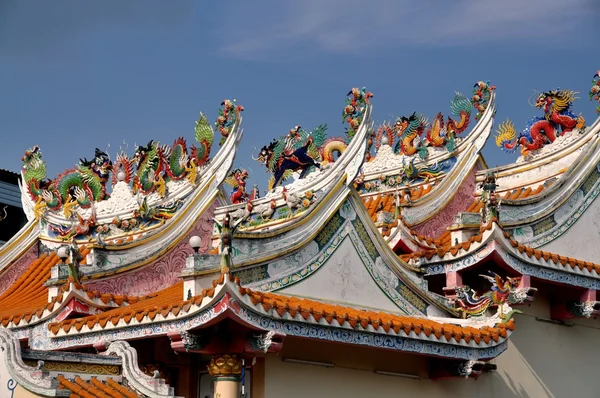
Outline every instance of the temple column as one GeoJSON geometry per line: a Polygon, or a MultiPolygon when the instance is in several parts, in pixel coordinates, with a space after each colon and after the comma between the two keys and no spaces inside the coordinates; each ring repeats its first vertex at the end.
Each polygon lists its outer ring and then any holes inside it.
{"type": "Polygon", "coordinates": [[[453,301],[456,299],[456,288],[462,285],[462,276],[459,272],[455,271],[448,271],[446,274],[446,287],[443,288],[445,295],[448,300],[453,301]]]}
{"type": "Polygon", "coordinates": [[[214,398],[239,398],[241,385],[242,365],[242,359],[236,355],[222,354],[217,355],[213,355],[208,366],[208,373],[212,376],[214,383],[214,398]]]}

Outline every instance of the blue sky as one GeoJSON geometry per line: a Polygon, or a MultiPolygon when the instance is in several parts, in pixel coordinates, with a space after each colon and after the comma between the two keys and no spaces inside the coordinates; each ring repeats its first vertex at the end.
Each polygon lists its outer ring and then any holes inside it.
{"type": "MultiPolygon", "coordinates": [[[[41,147],[50,177],[75,164],[80,157],[92,157],[95,146],[104,149],[110,144],[112,157],[124,139],[132,147],[152,139],[171,144],[180,135],[193,142],[193,124],[201,110],[213,121],[223,98],[236,98],[244,107],[244,137],[235,165],[251,169],[251,180],[266,188],[267,175],[261,165],[251,160],[252,147],[260,147],[298,124],[308,128],[326,122],[331,136],[343,134],[340,114],[347,91],[354,86],[365,86],[374,93],[374,119],[382,121],[419,111],[431,117],[441,110],[446,115],[455,90],[469,95],[476,80],[491,80],[497,87],[497,123],[509,117],[518,129],[539,112],[527,104],[533,89],[570,88],[581,93],[573,111],[582,112],[590,124],[595,117],[594,105],[586,98],[594,72],[599,69],[598,50],[600,4],[594,0],[454,0],[406,1],[304,0],[300,2],[264,1],[207,2],[180,0],[173,2],[132,0],[70,1],[3,0],[0,5],[0,168],[18,171],[23,151],[36,144],[41,147]]],[[[511,162],[515,157],[502,154],[491,138],[483,152],[490,167],[511,162]]]]}

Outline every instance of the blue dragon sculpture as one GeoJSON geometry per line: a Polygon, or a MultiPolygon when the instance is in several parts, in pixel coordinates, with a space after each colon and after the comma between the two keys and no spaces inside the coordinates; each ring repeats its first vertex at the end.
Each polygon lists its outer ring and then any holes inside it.
{"type": "Polygon", "coordinates": [[[325,141],[327,128],[326,124],[317,126],[311,133],[296,125],[288,134],[272,141],[269,145],[262,148],[256,160],[264,164],[273,175],[269,182],[269,190],[273,189],[285,180],[291,176],[293,172],[301,170],[300,178],[304,178],[313,168],[321,168],[321,155],[319,149],[325,141]]]}

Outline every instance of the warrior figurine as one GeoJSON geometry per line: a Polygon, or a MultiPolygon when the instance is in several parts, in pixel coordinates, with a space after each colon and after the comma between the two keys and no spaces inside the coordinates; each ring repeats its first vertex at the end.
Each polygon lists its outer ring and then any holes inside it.
{"type": "Polygon", "coordinates": [[[238,220],[232,226],[231,222],[231,218],[229,213],[227,213],[223,220],[221,224],[215,219],[213,219],[219,231],[220,235],[220,242],[221,262],[220,266],[221,268],[221,272],[224,272],[225,268],[231,269],[232,265],[232,257],[233,253],[232,242],[233,235],[235,231],[238,227],[244,220],[242,219],[238,220]]]}

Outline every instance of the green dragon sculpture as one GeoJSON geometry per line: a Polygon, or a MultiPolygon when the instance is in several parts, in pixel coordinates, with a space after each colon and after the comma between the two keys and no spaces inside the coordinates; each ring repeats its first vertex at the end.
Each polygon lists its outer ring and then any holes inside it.
{"type": "Polygon", "coordinates": [[[65,217],[70,218],[72,214],[72,209],[76,204],[83,208],[89,208],[93,202],[107,199],[106,185],[112,168],[112,162],[106,153],[96,148],[94,158],[90,161],[83,158],[75,168],[67,170],[52,181],[46,180],[46,166],[42,159],[42,154],[37,145],[31,149],[27,150],[22,158],[23,166],[23,173],[29,196],[35,201],[34,214],[38,219],[46,207],[57,212],[62,207],[65,217]]]}

